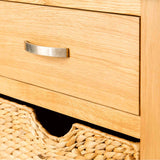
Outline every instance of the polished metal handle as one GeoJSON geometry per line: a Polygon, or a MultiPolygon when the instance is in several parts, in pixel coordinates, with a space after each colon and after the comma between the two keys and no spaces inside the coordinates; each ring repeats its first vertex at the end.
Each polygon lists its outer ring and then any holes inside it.
{"type": "Polygon", "coordinates": [[[35,45],[30,43],[31,42],[26,41],[24,42],[25,44],[25,50],[31,53],[39,55],[54,57],[59,57],[64,58],[69,57],[69,52],[68,48],[59,48],[47,47],[35,45]]]}

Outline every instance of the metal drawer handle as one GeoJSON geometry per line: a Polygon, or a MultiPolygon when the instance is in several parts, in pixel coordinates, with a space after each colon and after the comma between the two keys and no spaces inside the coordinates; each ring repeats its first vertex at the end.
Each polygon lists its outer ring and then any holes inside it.
{"type": "Polygon", "coordinates": [[[59,48],[47,47],[35,45],[30,43],[31,42],[26,41],[24,42],[25,44],[25,50],[31,53],[39,55],[54,57],[59,57],[64,58],[69,57],[69,52],[68,48],[59,48]]]}

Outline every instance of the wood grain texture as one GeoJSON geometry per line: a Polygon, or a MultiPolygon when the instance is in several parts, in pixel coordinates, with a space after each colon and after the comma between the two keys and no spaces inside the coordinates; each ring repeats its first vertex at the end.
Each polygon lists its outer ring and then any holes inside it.
{"type": "Polygon", "coordinates": [[[0,2],[0,53],[0,74],[12,78],[47,88],[94,102],[136,114],[139,115],[139,18],[135,17],[114,15],[110,14],[75,10],[40,6],[5,2],[0,2]],[[58,48],[70,48],[70,58],[66,59],[60,58],[53,58],[34,55],[24,51],[24,41],[27,40],[35,44],[45,46],[50,46],[58,48]]]}
{"type": "Polygon", "coordinates": [[[138,138],[140,137],[140,117],[138,116],[123,112],[99,105],[93,103],[62,94],[51,91],[35,86],[18,81],[10,79],[0,76],[0,93],[34,104],[57,112],[61,113],[86,121],[90,122],[94,124],[98,125],[132,136],[138,138]]]}
{"type": "Polygon", "coordinates": [[[98,11],[109,12],[124,14],[135,15],[141,15],[141,0],[103,0],[99,1],[95,0],[58,0],[8,0],[10,1],[19,2],[36,4],[47,5],[64,7],[81,9],[98,11]]]}
{"type": "Polygon", "coordinates": [[[141,159],[144,160],[159,160],[160,158],[160,148],[159,150],[160,144],[160,0],[143,0],[142,11],[142,44],[141,67],[141,115],[142,119],[141,126],[141,159]]]}

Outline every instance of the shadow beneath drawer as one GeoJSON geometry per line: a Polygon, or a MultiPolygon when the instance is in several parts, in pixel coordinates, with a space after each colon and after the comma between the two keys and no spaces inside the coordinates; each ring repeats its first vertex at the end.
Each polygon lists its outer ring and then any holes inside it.
{"type": "Polygon", "coordinates": [[[83,124],[90,127],[112,135],[120,137],[134,142],[140,142],[140,140],[138,139],[115,131],[101,127],[87,122],[74,118],[58,113],[41,107],[25,102],[0,94],[0,97],[6,99],[20,104],[25,105],[34,109],[35,111],[36,117],[37,119],[46,130],[51,134],[58,137],[64,136],[67,132],[68,133],[72,126],[72,124],[77,123],[83,124]]]}

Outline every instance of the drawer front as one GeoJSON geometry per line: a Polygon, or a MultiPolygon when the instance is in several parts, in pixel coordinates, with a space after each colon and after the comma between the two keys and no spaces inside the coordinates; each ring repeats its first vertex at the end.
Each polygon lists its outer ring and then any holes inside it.
{"type": "Polygon", "coordinates": [[[141,13],[141,0],[103,0],[99,1],[95,0],[63,0],[65,1],[61,0],[9,0],[7,1],[12,1],[29,3],[45,5],[57,6],[64,7],[75,8],[82,9],[99,11],[110,12],[125,14],[136,15],[140,15],[141,13]]]}
{"type": "Polygon", "coordinates": [[[52,90],[83,99],[106,106],[112,107],[117,109],[136,114],[139,114],[139,18],[135,17],[93,12],[59,8],[39,6],[26,4],[22,4],[7,2],[0,2],[0,71],[0,75],[35,85],[52,90]],[[55,58],[40,56],[29,53],[24,50],[24,42],[26,40],[34,44],[59,48],[69,48],[70,52],[70,58],[55,58]]]}

